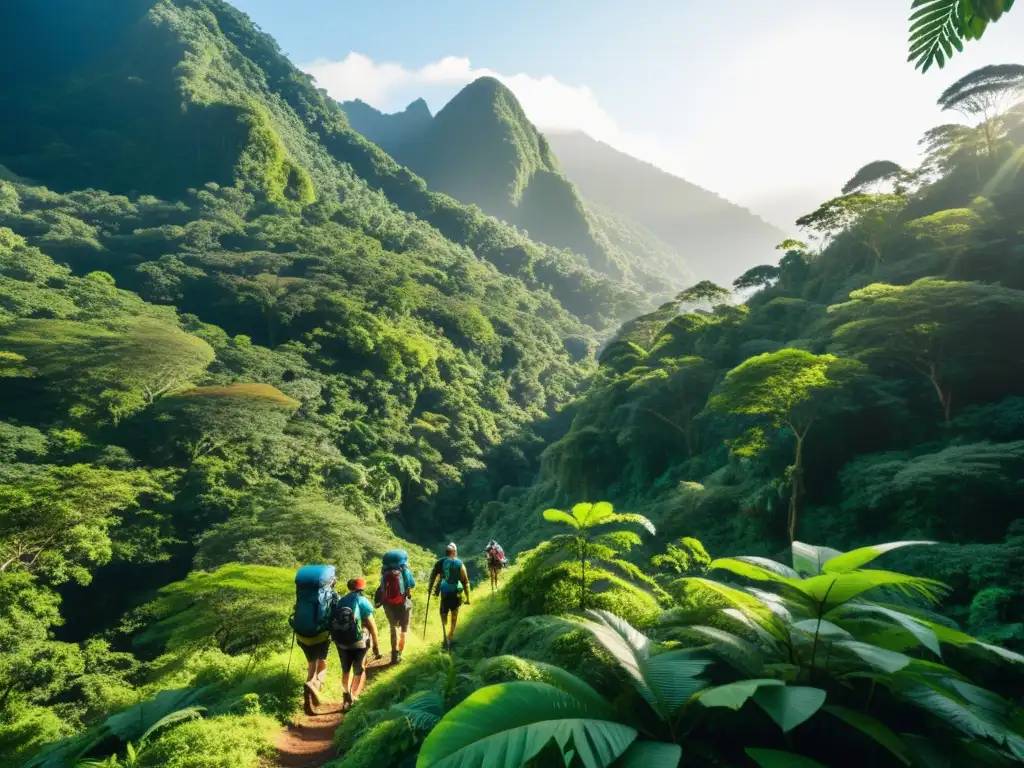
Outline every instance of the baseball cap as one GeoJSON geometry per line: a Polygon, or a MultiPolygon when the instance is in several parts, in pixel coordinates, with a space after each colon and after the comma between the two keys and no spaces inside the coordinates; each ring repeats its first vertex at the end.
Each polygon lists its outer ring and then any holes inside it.
{"type": "Polygon", "coordinates": [[[349,580],[347,584],[348,589],[351,591],[365,590],[366,586],[366,582],[364,578],[358,577],[349,580]]]}

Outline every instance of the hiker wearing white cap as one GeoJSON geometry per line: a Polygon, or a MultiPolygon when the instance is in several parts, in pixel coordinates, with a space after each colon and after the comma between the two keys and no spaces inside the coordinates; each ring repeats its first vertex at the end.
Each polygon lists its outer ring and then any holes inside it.
{"type": "Polygon", "coordinates": [[[463,563],[457,556],[457,548],[455,543],[449,543],[446,548],[446,555],[436,563],[430,576],[428,591],[440,596],[440,611],[442,626],[446,633],[443,643],[445,649],[450,649],[457,624],[459,610],[463,601],[468,605],[470,601],[470,590],[467,572],[463,563]],[[446,627],[449,614],[451,618],[450,627],[446,627]],[[435,582],[438,582],[438,591],[435,591],[435,582]]]}

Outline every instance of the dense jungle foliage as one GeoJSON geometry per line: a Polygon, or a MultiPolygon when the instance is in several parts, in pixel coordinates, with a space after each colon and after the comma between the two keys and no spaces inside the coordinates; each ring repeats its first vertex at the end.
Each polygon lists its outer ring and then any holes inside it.
{"type": "Polygon", "coordinates": [[[348,127],[343,112],[240,13],[218,0],[134,0],[93,9],[56,0],[3,10],[0,43],[41,63],[0,92],[0,560],[0,765],[249,768],[274,763],[273,734],[296,713],[303,673],[288,652],[296,565],[334,562],[345,577],[364,573],[374,588],[380,553],[402,545],[422,581],[437,544],[457,536],[472,569],[485,540],[496,537],[517,562],[499,594],[475,597],[456,654],[422,652],[376,681],[335,734],[344,766],[464,764],[607,765],[618,759],[652,765],[839,765],[852,754],[864,765],[1009,765],[1024,759],[1020,697],[1024,642],[1024,537],[1020,507],[1024,444],[1024,284],[1022,67],[983,68],[941,94],[940,105],[969,119],[928,131],[924,167],[908,170],[882,160],[858,171],[842,194],[800,220],[810,242],[784,241],[781,260],[742,273],[730,289],[702,281],[648,315],[638,283],[609,277],[588,256],[546,246],[427,185],[348,127]]]}

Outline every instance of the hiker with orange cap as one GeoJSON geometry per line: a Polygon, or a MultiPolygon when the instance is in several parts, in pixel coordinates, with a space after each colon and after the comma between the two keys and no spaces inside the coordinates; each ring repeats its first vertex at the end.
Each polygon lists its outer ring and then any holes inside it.
{"type": "Polygon", "coordinates": [[[362,691],[366,682],[366,670],[364,664],[368,643],[364,627],[368,630],[375,658],[380,660],[378,634],[373,615],[374,609],[363,593],[366,587],[365,579],[359,577],[347,581],[348,594],[338,599],[334,606],[331,628],[331,634],[337,648],[342,667],[343,711],[347,711],[362,691]],[[350,680],[350,672],[354,672],[354,680],[350,680]]]}

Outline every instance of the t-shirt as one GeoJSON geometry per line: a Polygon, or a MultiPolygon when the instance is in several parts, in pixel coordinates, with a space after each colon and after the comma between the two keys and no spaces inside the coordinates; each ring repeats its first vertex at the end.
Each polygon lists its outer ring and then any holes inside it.
{"type": "Polygon", "coordinates": [[[440,578],[440,591],[449,593],[463,591],[463,587],[461,581],[461,571],[463,567],[462,561],[457,558],[450,558],[446,557],[438,562],[435,566],[433,574],[440,578]]]}
{"type": "Polygon", "coordinates": [[[332,609],[336,610],[339,605],[343,603],[353,607],[353,611],[360,622],[362,629],[362,640],[354,644],[348,645],[339,643],[338,647],[348,650],[368,647],[369,634],[365,627],[366,620],[373,616],[374,610],[368,599],[360,593],[351,592],[346,595],[337,599],[332,609]]]}

